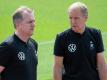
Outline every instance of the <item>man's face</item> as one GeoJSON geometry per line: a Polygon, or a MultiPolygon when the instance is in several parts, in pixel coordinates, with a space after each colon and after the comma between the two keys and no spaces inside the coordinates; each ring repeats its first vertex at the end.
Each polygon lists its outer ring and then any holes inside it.
{"type": "Polygon", "coordinates": [[[25,12],[27,13],[23,13],[23,19],[19,24],[18,28],[19,32],[21,32],[23,34],[30,36],[32,35],[34,30],[35,24],[35,19],[33,14],[31,13],[25,12]]]}
{"type": "Polygon", "coordinates": [[[72,30],[78,33],[82,31],[80,30],[83,30],[85,26],[85,23],[87,19],[87,17],[83,15],[83,13],[79,10],[81,9],[75,8],[77,9],[72,9],[69,13],[69,17],[72,28],[72,30]]]}

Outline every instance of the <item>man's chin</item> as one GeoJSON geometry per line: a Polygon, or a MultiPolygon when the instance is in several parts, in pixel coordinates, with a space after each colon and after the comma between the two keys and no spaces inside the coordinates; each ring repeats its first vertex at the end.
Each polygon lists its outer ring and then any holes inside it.
{"type": "Polygon", "coordinates": [[[31,36],[34,34],[32,33],[27,34],[30,36],[31,36]]]}
{"type": "Polygon", "coordinates": [[[29,35],[32,36],[34,34],[32,33],[29,35]]]}
{"type": "Polygon", "coordinates": [[[72,27],[72,30],[77,33],[81,33],[79,32],[80,30],[79,29],[72,27]]]}

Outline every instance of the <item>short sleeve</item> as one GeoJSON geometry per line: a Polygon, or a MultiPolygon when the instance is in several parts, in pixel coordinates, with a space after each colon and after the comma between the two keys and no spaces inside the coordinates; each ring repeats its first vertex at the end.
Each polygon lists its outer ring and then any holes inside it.
{"type": "Polygon", "coordinates": [[[38,48],[38,44],[34,39],[30,39],[34,46],[36,50],[36,54],[37,54],[38,48]]]}
{"type": "Polygon", "coordinates": [[[5,67],[6,66],[8,65],[11,58],[11,52],[12,54],[11,49],[6,43],[1,43],[0,46],[0,65],[5,67]]]}
{"type": "Polygon", "coordinates": [[[36,55],[38,52],[38,44],[35,40],[34,43],[36,50],[36,55]]]}
{"type": "Polygon", "coordinates": [[[98,30],[96,36],[97,40],[95,41],[97,42],[96,46],[97,50],[96,49],[97,53],[99,53],[104,51],[104,47],[102,37],[101,32],[102,31],[98,30]]]}
{"type": "Polygon", "coordinates": [[[65,53],[64,48],[63,40],[62,36],[57,35],[56,38],[54,45],[54,55],[57,56],[62,56],[63,58],[64,54],[64,51],[65,53]]]}

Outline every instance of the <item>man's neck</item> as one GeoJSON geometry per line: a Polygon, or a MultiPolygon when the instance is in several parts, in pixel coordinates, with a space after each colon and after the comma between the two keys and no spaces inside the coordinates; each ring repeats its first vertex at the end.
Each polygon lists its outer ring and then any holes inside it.
{"type": "Polygon", "coordinates": [[[75,31],[72,27],[72,30],[76,33],[83,34],[85,30],[85,25],[83,28],[76,30],[75,31]]]}
{"type": "Polygon", "coordinates": [[[16,31],[15,33],[23,42],[27,43],[27,42],[30,37],[27,36],[16,31]]]}
{"type": "Polygon", "coordinates": [[[85,30],[85,25],[82,30],[81,29],[79,33],[82,34],[83,34],[85,30]]]}

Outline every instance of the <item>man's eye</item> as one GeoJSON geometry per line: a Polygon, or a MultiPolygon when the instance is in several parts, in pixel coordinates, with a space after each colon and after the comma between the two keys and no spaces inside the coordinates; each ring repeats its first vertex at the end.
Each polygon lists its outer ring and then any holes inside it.
{"type": "Polygon", "coordinates": [[[28,22],[30,23],[34,23],[36,21],[34,20],[30,21],[28,22]]]}
{"type": "Polygon", "coordinates": [[[75,19],[79,19],[79,17],[75,17],[75,19]]]}
{"type": "Polygon", "coordinates": [[[28,23],[33,23],[33,21],[29,21],[28,23]]]}
{"type": "Polygon", "coordinates": [[[79,17],[73,17],[75,18],[69,17],[71,19],[79,19],[79,17]]]}
{"type": "Polygon", "coordinates": [[[72,17],[69,17],[69,19],[72,19],[72,17]]]}

